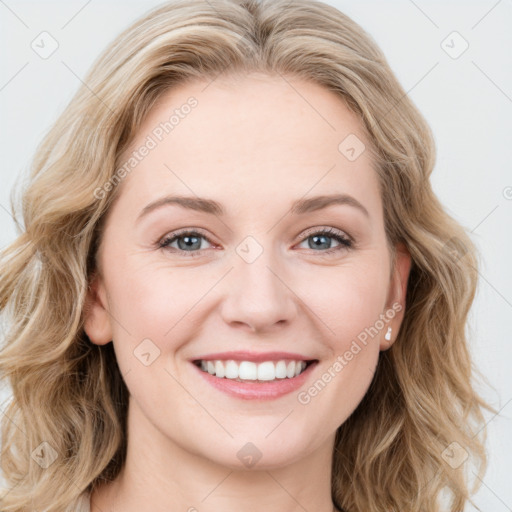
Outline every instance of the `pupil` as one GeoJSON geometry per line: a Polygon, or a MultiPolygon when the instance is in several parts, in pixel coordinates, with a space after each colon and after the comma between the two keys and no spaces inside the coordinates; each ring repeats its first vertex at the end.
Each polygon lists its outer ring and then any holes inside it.
{"type": "Polygon", "coordinates": [[[322,239],[325,241],[331,238],[324,235],[316,235],[312,237],[314,239],[315,243],[314,247],[318,248],[318,247],[323,245],[328,249],[330,244],[329,243],[328,241],[323,243],[322,242],[318,243],[317,242],[322,239]]]}
{"type": "Polygon", "coordinates": [[[184,249],[186,250],[192,248],[199,249],[200,247],[200,238],[196,236],[182,236],[182,237],[178,239],[178,244],[180,247],[180,249],[184,249]],[[184,244],[180,244],[183,239],[184,244]],[[195,244],[198,247],[194,247],[195,244]]]}

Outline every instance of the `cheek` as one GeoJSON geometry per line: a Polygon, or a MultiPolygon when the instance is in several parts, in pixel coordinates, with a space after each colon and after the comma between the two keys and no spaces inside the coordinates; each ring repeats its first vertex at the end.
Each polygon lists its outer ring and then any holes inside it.
{"type": "Polygon", "coordinates": [[[175,366],[169,363],[168,355],[172,355],[188,338],[194,326],[189,319],[193,318],[194,306],[205,292],[201,290],[200,285],[204,280],[198,282],[187,273],[188,269],[173,269],[145,262],[139,263],[134,257],[131,262],[120,262],[116,268],[110,272],[108,286],[110,291],[114,344],[117,360],[122,374],[131,394],[147,412],[160,409],[162,397],[169,396],[169,390],[173,389],[173,400],[175,405],[180,402],[191,407],[190,398],[180,388],[166,370],[178,377],[175,366]]]}
{"type": "MultiPolygon", "coordinates": [[[[160,345],[168,345],[170,339],[183,331],[199,311],[210,310],[210,302],[219,298],[216,293],[206,293],[217,280],[211,268],[207,272],[203,267],[171,268],[164,263],[150,264],[127,260],[119,260],[108,284],[111,291],[111,310],[116,320],[113,327],[123,337],[128,330],[134,339],[153,338],[160,345]]],[[[374,325],[383,311],[387,292],[386,272],[381,261],[360,261],[336,267],[324,268],[312,274],[311,270],[296,269],[286,278],[294,292],[289,300],[299,301],[298,308],[304,309],[311,320],[317,322],[318,327],[332,342],[336,349],[342,350],[344,346],[366,329],[374,325]]],[[[225,271],[218,269],[220,275],[225,271]]]]}
{"type": "Polygon", "coordinates": [[[378,322],[377,327],[383,328],[379,319],[384,312],[388,289],[387,272],[380,263],[370,265],[349,265],[337,268],[321,279],[315,278],[310,284],[308,288],[302,287],[306,304],[317,316],[321,320],[333,348],[338,353],[346,349],[351,341],[360,337],[364,337],[364,333],[378,322]]]}
{"type": "Polygon", "coordinates": [[[162,339],[165,335],[193,306],[205,292],[202,286],[204,275],[198,279],[193,276],[193,269],[170,268],[166,266],[144,262],[138,265],[135,257],[133,262],[120,262],[115,271],[111,273],[109,286],[112,298],[112,311],[119,323],[136,338],[153,336],[157,339],[162,339]]]}
{"type": "Polygon", "coordinates": [[[164,262],[153,263],[134,258],[124,264],[120,263],[110,274],[110,281],[108,285],[111,292],[111,303],[113,316],[112,329],[117,360],[128,385],[134,395],[151,386],[159,387],[170,379],[166,369],[178,377],[182,369],[174,364],[174,356],[191,340],[197,337],[200,329],[204,322],[204,308],[209,306],[207,292],[216,282],[216,276],[199,268],[172,268],[164,262]]]}
{"type": "Polygon", "coordinates": [[[318,281],[308,298],[308,305],[322,321],[323,341],[330,354],[320,365],[314,379],[309,386],[301,391],[297,398],[303,408],[303,412],[316,415],[320,418],[326,418],[322,411],[332,411],[327,423],[331,429],[335,429],[346,420],[362,400],[373,378],[380,352],[379,342],[384,334],[386,324],[382,319],[385,314],[385,308],[387,293],[387,273],[381,264],[363,266],[340,268],[333,273],[329,282],[324,281],[324,290],[322,294],[318,281]]]}

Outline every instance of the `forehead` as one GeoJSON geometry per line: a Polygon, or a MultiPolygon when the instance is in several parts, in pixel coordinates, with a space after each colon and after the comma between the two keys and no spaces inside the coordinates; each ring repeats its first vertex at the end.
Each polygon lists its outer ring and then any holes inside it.
{"type": "Polygon", "coordinates": [[[349,110],[339,95],[321,85],[298,78],[254,73],[246,76],[222,76],[212,81],[195,81],[179,85],[163,94],[151,109],[138,131],[134,140],[120,160],[123,164],[144,146],[149,147],[122,184],[128,195],[137,191],[138,198],[150,199],[164,191],[210,196],[216,195],[219,200],[235,200],[249,194],[254,197],[263,194],[267,201],[273,197],[288,195],[293,199],[307,195],[309,190],[317,194],[338,191],[370,196],[375,203],[378,190],[377,179],[368,148],[359,117],[349,110]],[[355,148],[357,158],[353,159],[353,153],[346,154],[347,145],[355,148]]]}

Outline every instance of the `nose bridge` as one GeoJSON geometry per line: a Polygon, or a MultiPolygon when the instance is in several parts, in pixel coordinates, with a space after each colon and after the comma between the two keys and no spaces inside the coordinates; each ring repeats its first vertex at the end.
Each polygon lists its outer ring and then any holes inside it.
{"type": "Polygon", "coordinates": [[[223,305],[223,312],[224,320],[229,323],[243,323],[248,325],[254,330],[264,330],[284,321],[290,321],[296,314],[296,306],[294,295],[286,285],[287,276],[270,246],[263,247],[263,243],[248,235],[236,248],[233,257],[233,269],[230,273],[230,277],[223,305]]]}

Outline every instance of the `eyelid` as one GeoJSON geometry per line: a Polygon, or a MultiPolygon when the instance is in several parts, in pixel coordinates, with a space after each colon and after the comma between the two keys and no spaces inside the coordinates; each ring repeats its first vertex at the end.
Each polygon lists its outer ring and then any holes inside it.
{"type": "MultiPolygon", "coordinates": [[[[310,228],[303,232],[299,241],[302,242],[306,238],[312,234],[315,234],[321,232],[327,232],[333,234],[337,234],[346,238],[354,243],[354,239],[347,232],[331,226],[318,226],[310,228]]],[[[209,243],[214,244],[210,237],[206,234],[202,228],[190,227],[192,228],[184,228],[168,233],[162,237],[159,237],[156,242],[160,243],[167,240],[175,238],[183,234],[196,233],[204,237],[209,243]]]]}
{"type": "Polygon", "coordinates": [[[349,235],[346,231],[336,228],[332,226],[317,226],[312,228],[308,228],[305,232],[302,233],[301,240],[302,241],[309,236],[321,232],[326,232],[331,234],[335,234],[347,239],[352,243],[356,243],[352,236],[349,235]]]}
{"type": "MultiPolygon", "coordinates": [[[[336,239],[338,245],[325,250],[316,251],[311,249],[312,253],[320,257],[330,257],[337,254],[342,251],[352,250],[356,247],[356,243],[352,236],[340,229],[332,226],[315,226],[304,231],[299,241],[295,245],[305,242],[310,236],[317,234],[324,234],[331,238],[336,239]]],[[[208,249],[201,249],[193,251],[186,251],[169,247],[170,244],[184,234],[195,234],[206,240],[212,246],[218,245],[210,239],[202,228],[189,227],[170,232],[157,240],[156,246],[161,249],[176,253],[181,256],[188,257],[200,256],[208,249]]]]}
{"type": "MultiPolygon", "coordinates": [[[[205,232],[202,228],[189,227],[191,228],[184,228],[173,231],[166,234],[162,237],[159,237],[156,242],[157,246],[162,246],[163,243],[177,238],[185,234],[195,233],[198,235],[200,235],[212,245],[217,245],[212,240],[205,232]]],[[[200,252],[199,250],[194,252],[200,252]]]]}
{"type": "Polygon", "coordinates": [[[310,237],[316,234],[326,234],[328,237],[337,240],[338,245],[330,248],[326,250],[318,251],[311,249],[306,253],[306,257],[314,254],[316,258],[330,258],[338,256],[342,253],[353,250],[357,247],[354,238],[344,231],[330,226],[319,226],[306,230],[302,235],[299,244],[303,243],[310,237]]]}

